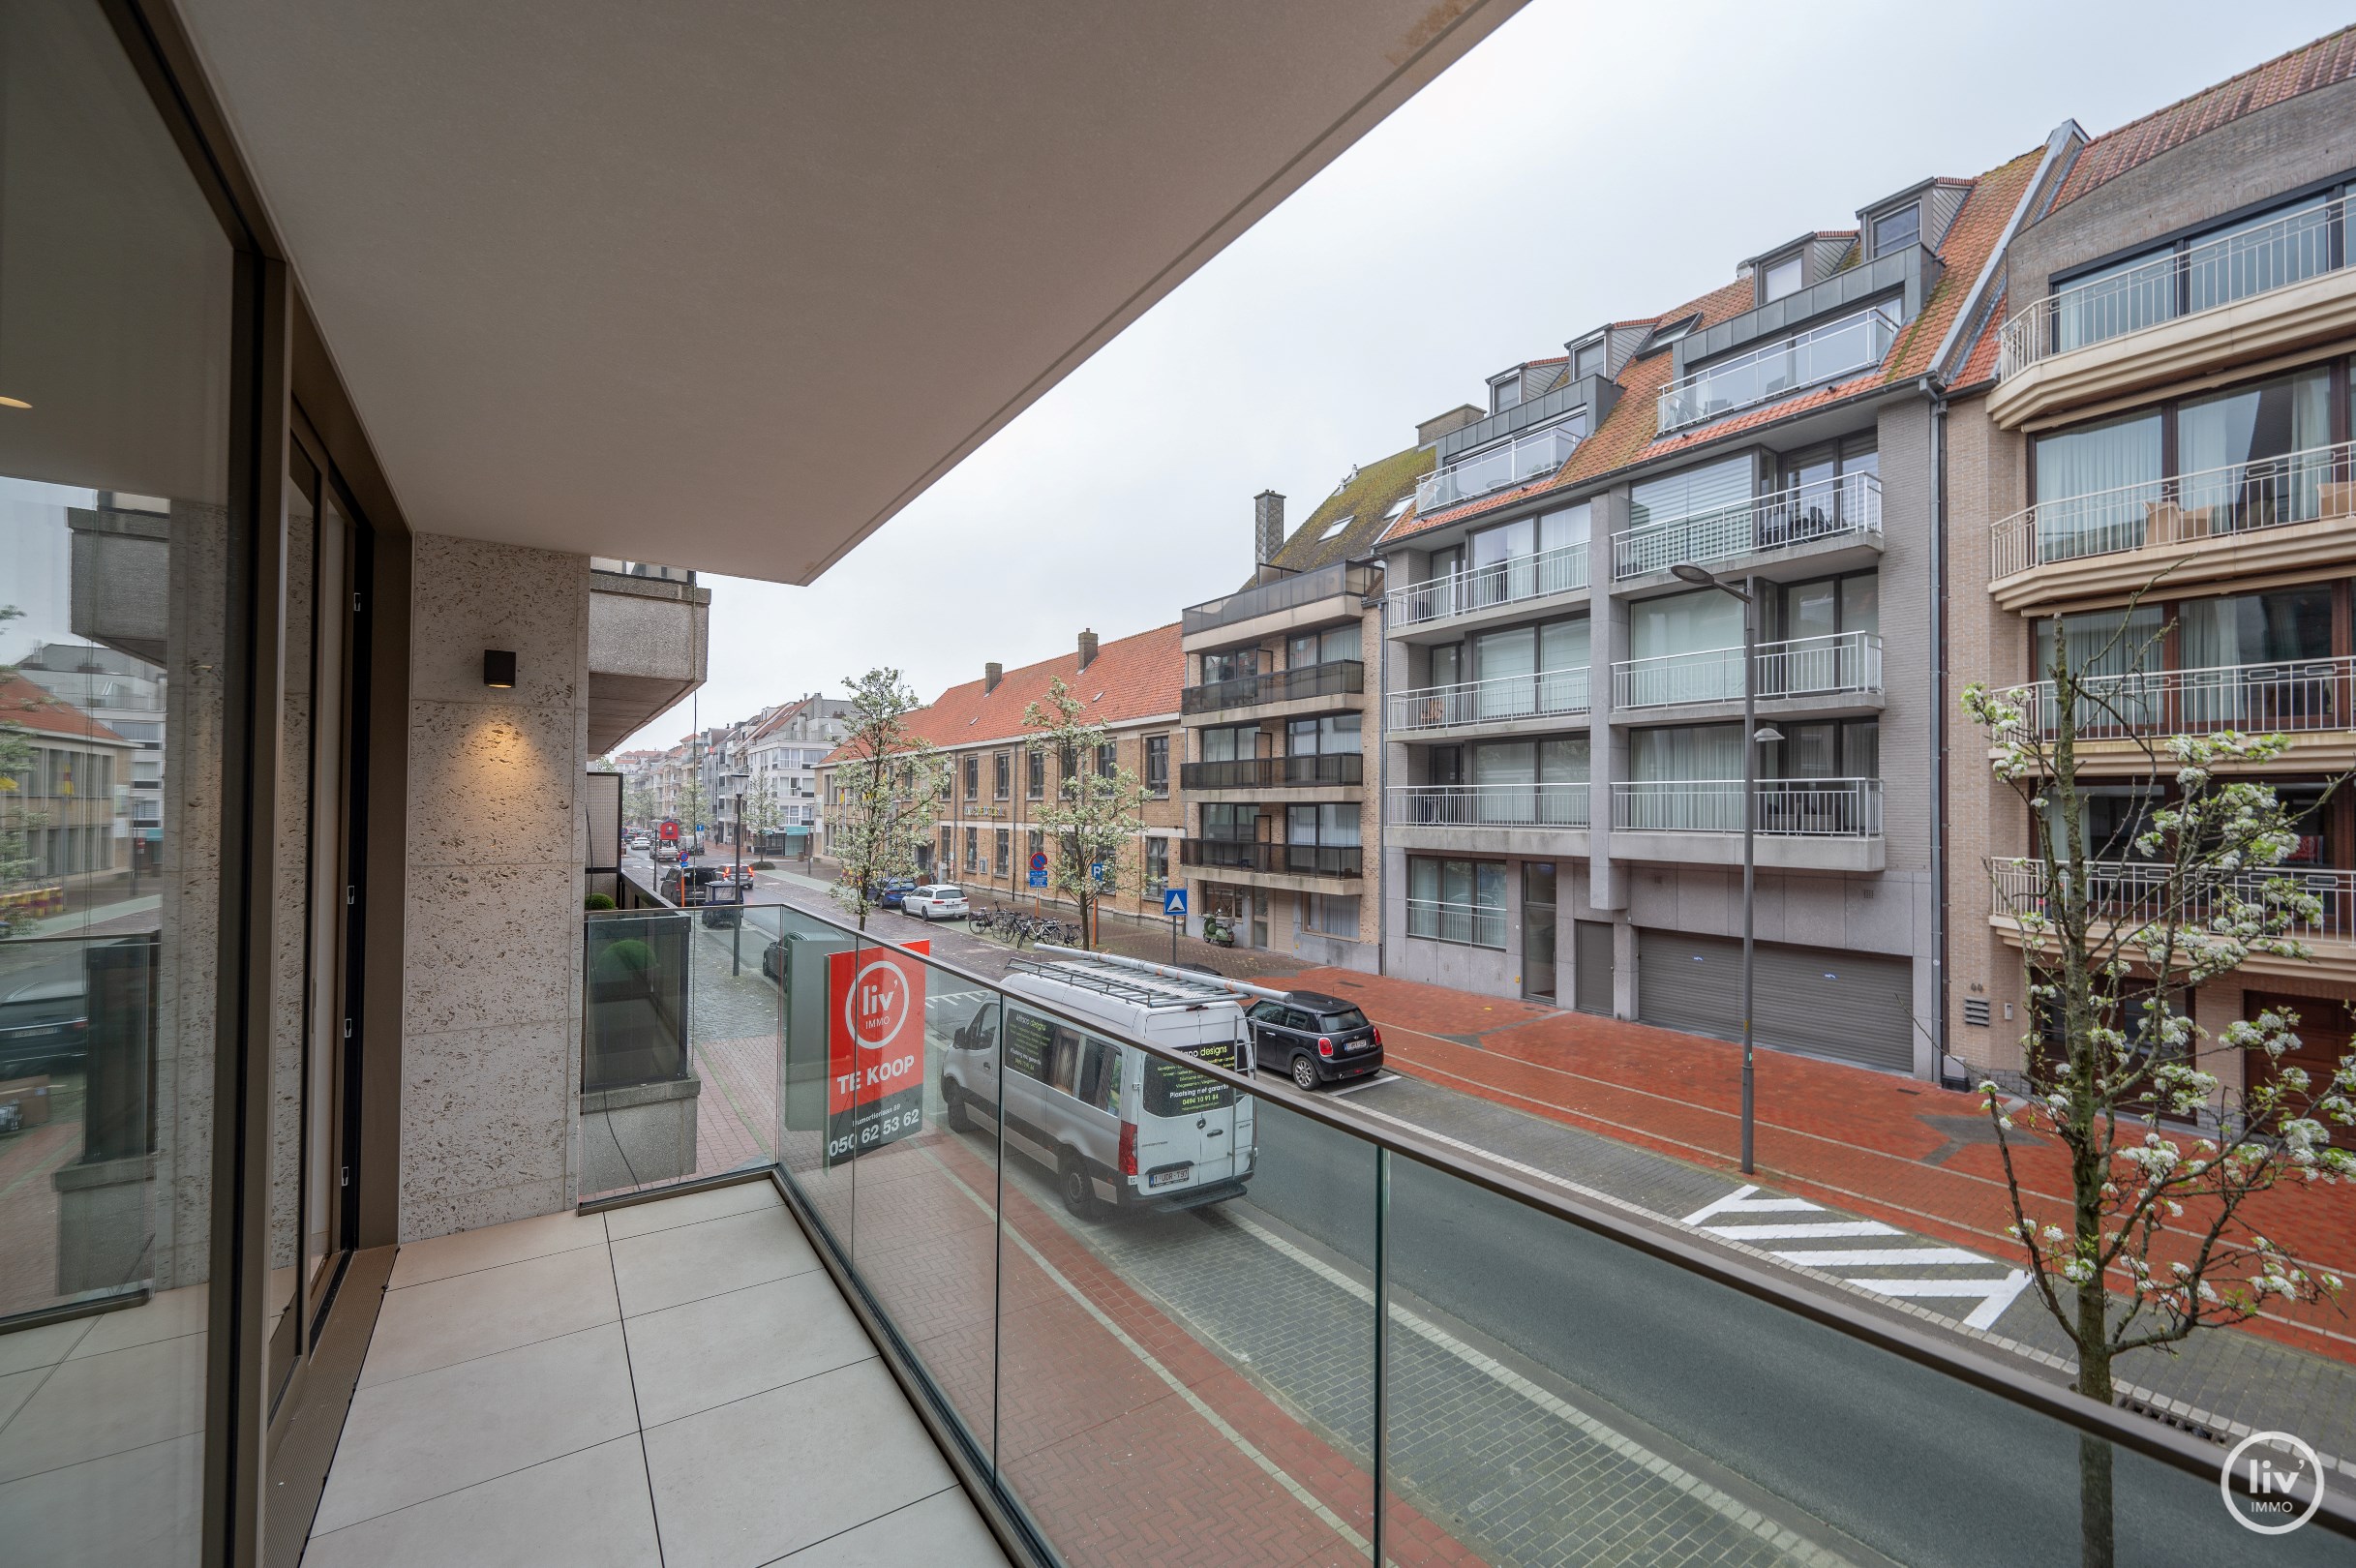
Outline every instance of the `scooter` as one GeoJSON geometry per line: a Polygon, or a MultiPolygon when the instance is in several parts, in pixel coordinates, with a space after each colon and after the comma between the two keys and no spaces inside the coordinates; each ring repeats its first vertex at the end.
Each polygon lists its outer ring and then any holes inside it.
{"type": "Polygon", "coordinates": [[[1231,949],[1235,943],[1234,929],[1215,916],[1206,915],[1203,921],[1203,940],[1215,946],[1231,949]]]}

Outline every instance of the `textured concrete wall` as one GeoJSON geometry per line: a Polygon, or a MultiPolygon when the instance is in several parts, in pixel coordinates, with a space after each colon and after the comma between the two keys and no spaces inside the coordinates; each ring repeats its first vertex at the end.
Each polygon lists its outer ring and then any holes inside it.
{"type": "Polygon", "coordinates": [[[563,1210],[573,1195],[572,1104],[578,1084],[583,829],[575,798],[587,762],[588,558],[433,535],[415,539],[408,771],[407,955],[404,999],[400,1236],[404,1242],[563,1210]],[[516,687],[498,691],[482,685],[481,655],[486,648],[511,648],[519,656],[516,687]]]}

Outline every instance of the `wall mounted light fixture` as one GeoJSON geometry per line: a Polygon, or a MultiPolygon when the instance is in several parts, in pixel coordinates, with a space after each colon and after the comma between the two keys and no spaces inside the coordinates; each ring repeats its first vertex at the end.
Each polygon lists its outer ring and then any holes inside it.
{"type": "Polygon", "coordinates": [[[513,650],[485,650],[483,657],[483,680],[486,687],[505,689],[515,686],[517,656],[513,650]]]}

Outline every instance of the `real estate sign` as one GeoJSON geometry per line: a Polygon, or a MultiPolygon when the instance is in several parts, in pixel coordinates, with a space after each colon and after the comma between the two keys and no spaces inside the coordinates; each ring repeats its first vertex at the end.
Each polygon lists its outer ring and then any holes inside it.
{"type": "MultiPolygon", "coordinates": [[[[924,1078],[924,970],[894,950],[856,949],[828,954],[828,1029],[829,1050],[827,1164],[831,1167],[902,1138],[921,1127],[924,1078]]],[[[908,943],[913,951],[929,951],[928,942],[908,943]]]]}

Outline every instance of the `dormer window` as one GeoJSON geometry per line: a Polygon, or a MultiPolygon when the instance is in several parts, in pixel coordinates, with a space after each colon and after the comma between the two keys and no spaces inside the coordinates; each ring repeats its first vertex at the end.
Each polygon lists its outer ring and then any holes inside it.
{"type": "Polygon", "coordinates": [[[1877,258],[1918,244],[1920,236],[1920,206],[1918,202],[1874,218],[1871,225],[1872,255],[1877,258]]]}
{"type": "Polygon", "coordinates": [[[1523,398],[1522,377],[1518,372],[1509,377],[1493,383],[1493,413],[1499,413],[1519,405],[1523,398]]]}
{"type": "Polygon", "coordinates": [[[1804,281],[1804,256],[1799,254],[1794,254],[1766,263],[1761,272],[1760,298],[1762,305],[1799,291],[1804,281]]]}
{"type": "Polygon", "coordinates": [[[1607,360],[1605,343],[1599,340],[1595,342],[1579,346],[1574,352],[1572,377],[1576,379],[1603,376],[1607,360]]]}

